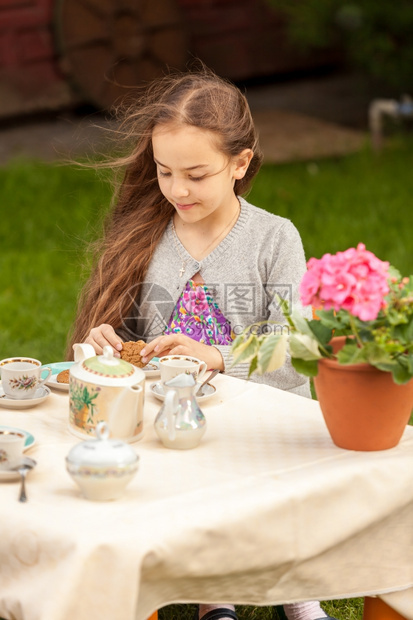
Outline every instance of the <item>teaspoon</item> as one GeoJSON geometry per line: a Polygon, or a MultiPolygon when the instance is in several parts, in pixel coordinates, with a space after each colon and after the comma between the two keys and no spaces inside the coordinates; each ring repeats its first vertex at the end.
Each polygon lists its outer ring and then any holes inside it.
{"type": "Polygon", "coordinates": [[[16,471],[20,474],[21,480],[21,485],[19,499],[20,502],[27,502],[27,497],[25,487],[25,480],[27,473],[37,465],[37,462],[33,459],[29,457],[23,457],[18,463],[18,464],[10,468],[12,471],[16,471]]]}
{"type": "Polygon", "coordinates": [[[214,369],[210,374],[206,380],[201,384],[196,393],[196,396],[202,396],[203,394],[203,390],[204,386],[210,382],[220,371],[219,369],[214,369]]]}

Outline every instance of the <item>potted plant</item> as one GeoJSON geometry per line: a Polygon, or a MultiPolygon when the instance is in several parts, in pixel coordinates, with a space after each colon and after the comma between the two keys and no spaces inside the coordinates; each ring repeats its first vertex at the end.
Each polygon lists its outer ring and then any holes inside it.
{"type": "Polygon", "coordinates": [[[310,258],[300,286],[301,304],[313,307],[313,319],[305,319],[297,309],[290,312],[287,302],[280,300],[288,328],[285,333],[253,334],[247,329],[234,340],[233,347],[234,363],[250,362],[250,373],[271,372],[282,366],[289,350],[292,365],[300,373],[314,378],[314,384],[318,400],[333,441],[340,447],[362,450],[388,449],[398,443],[409,419],[413,405],[413,277],[402,277],[395,268],[380,260],[361,243],[356,247],[334,255],[326,254],[320,259],[310,258]]]}

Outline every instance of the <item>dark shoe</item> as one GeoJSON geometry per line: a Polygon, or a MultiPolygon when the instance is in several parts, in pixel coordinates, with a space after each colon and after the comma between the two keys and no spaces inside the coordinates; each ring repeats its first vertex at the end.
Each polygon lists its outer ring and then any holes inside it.
{"type": "MultiPolygon", "coordinates": [[[[233,620],[238,620],[238,617],[235,611],[227,608],[216,608],[206,613],[202,616],[201,620],[218,620],[222,618],[230,618],[233,620]]],[[[194,620],[199,620],[199,605],[196,608],[195,616],[194,620]]]]}

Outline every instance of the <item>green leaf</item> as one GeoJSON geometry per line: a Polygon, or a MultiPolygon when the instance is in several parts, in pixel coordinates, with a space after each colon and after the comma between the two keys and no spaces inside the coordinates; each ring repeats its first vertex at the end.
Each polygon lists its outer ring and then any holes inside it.
{"type": "Polygon", "coordinates": [[[309,322],[309,325],[313,334],[319,342],[323,345],[325,345],[329,343],[332,337],[332,329],[326,326],[319,320],[313,320],[309,322]]]}
{"type": "Polygon", "coordinates": [[[380,362],[372,364],[373,365],[380,370],[384,371],[385,372],[393,372],[397,366],[397,362],[393,361],[391,362],[380,362]]]}
{"type": "Polygon", "coordinates": [[[412,376],[407,367],[397,362],[392,372],[395,383],[399,384],[403,384],[408,382],[412,377],[412,376]]]}
{"type": "Polygon", "coordinates": [[[332,310],[325,311],[327,310],[317,310],[317,315],[324,326],[330,329],[343,329],[343,323],[335,315],[334,310],[330,309],[332,310]]]}
{"type": "Polygon", "coordinates": [[[372,364],[377,368],[385,372],[391,372],[393,376],[394,382],[398,384],[403,384],[408,382],[413,376],[412,368],[410,364],[410,360],[406,358],[400,358],[398,359],[387,363],[376,363],[372,364]]]}
{"type": "Polygon", "coordinates": [[[319,351],[318,347],[318,343],[313,337],[303,334],[291,333],[289,340],[291,357],[296,358],[300,358],[304,360],[316,360],[322,357],[321,353],[319,351]]]}
{"type": "Polygon", "coordinates": [[[313,377],[318,374],[318,364],[317,360],[313,360],[305,361],[301,359],[297,358],[291,358],[292,365],[298,373],[302,374],[306,376],[313,377]]]}
{"type": "Polygon", "coordinates": [[[404,344],[409,345],[413,340],[413,319],[407,324],[394,326],[393,336],[404,344]]]}
{"type": "Polygon", "coordinates": [[[258,363],[258,356],[255,356],[252,360],[250,364],[248,375],[249,378],[257,369],[258,363]]]}
{"type": "Polygon", "coordinates": [[[235,354],[240,347],[245,343],[247,339],[246,336],[247,336],[246,332],[242,332],[241,334],[236,337],[232,343],[232,353],[235,354]]]}
{"type": "Polygon", "coordinates": [[[266,372],[271,372],[281,367],[285,362],[287,347],[287,343],[288,339],[286,335],[272,334],[263,340],[258,353],[258,371],[260,375],[266,372]]]}
{"type": "Polygon", "coordinates": [[[392,358],[388,352],[381,346],[374,342],[367,342],[364,347],[364,357],[367,362],[371,364],[382,363],[391,363],[392,358]]]}
{"type": "Polygon", "coordinates": [[[340,364],[345,365],[361,363],[366,362],[365,353],[365,349],[358,347],[356,343],[352,343],[350,344],[346,344],[337,354],[337,359],[340,364]]]}
{"type": "Polygon", "coordinates": [[[256,354],[258,349],[258,339],[256,335],[251,334],[244,343],[237,347],[234,356],[234,360],[232,366],[234,366],[242,362],[247,362],[251,361],[256,354]]]}
{"type": "Polygon", "coordinates": [[[289,302],[283,297],[280,296],[282,295],[277,295],[277,299],[281,309],[283,313],[286,318],[290,315],[290,311],[289,302]]]}
{"type": "Polygon", "coordinates": [[[303,317],[301,313],[295,308],[291,314],[291,318],[295,327],[298,332],[305,334],[311,337],[314,335],[309,325],[308,320],[303,317]]]}

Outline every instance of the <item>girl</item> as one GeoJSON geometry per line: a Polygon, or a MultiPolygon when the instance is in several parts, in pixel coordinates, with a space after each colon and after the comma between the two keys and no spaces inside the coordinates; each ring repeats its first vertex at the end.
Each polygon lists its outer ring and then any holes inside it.
{"type": "MultiPolygon", "coordinates": [[[[167,353],[191,355],[205,361],[209,367],[243,378],[248,377],[248,363],[231,368],[231,343],[235,335],[253,323],[284,324],[283,315],[276,301],[278,292],[292,303],[297,303],[297,288],[306,267],[300,236],[291,222],[255,207],[242,198],[260,167],[262,158],[255,129],[246,99],[236,87],[204,69],[198,72],[167,76],[151,84],[141,99],[128,114],[129,136],[134,142],[132,153],[120,161],[125,170],[115,206],[107,221],[97,266],[83,292],[71,344],[82,341],[92,344],[98,355],[106,344],[120,352],[124,340],[144,339],[147,343],[141,353],[144,362],[167,353]]],[[[304,395],[310,395],[307,381],[287,363],[282,369],[251,379],[304,395]]],[[[326,617],[317,602],[285,606],[289,620],[315,620],[326,617]]],[[[236,617],[233,606],[200,605],[199,617],[208,620],[236,617]]]]}

